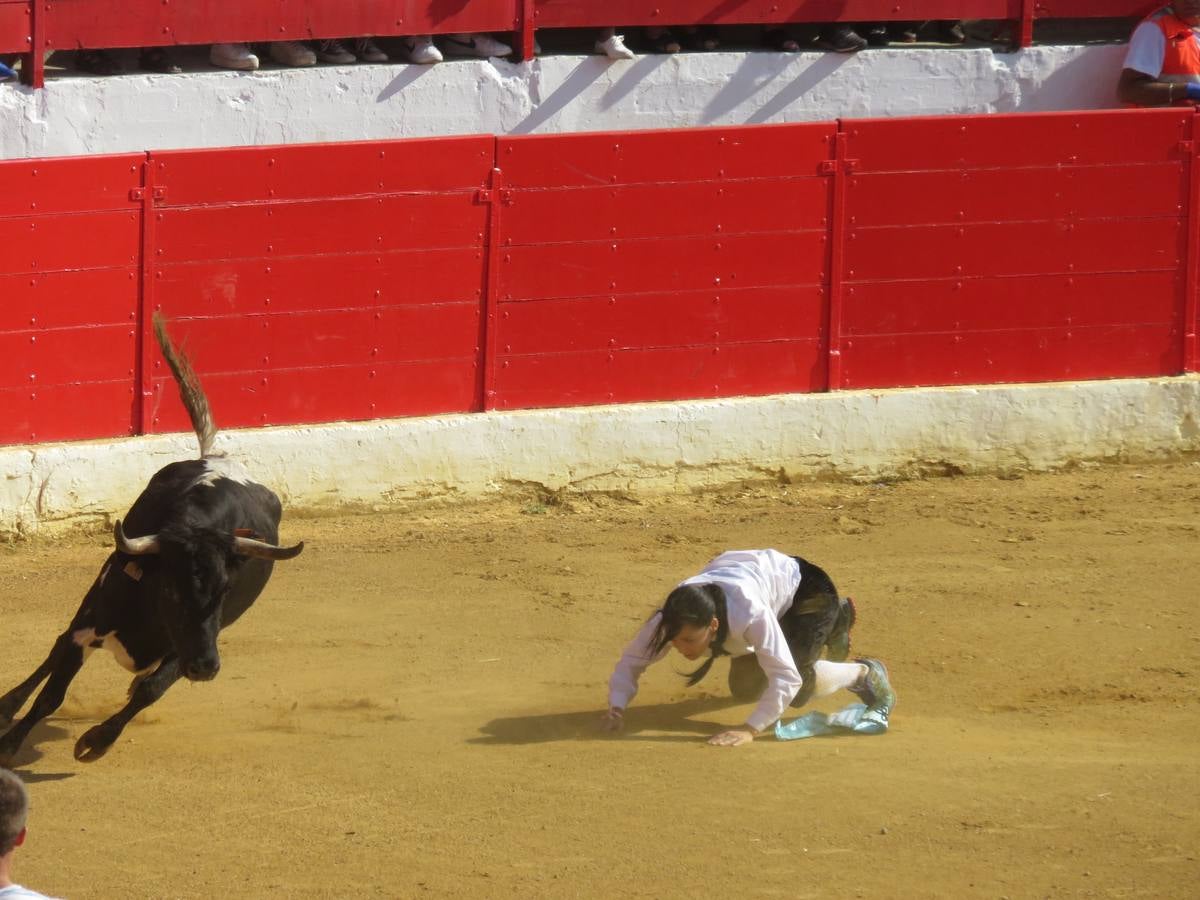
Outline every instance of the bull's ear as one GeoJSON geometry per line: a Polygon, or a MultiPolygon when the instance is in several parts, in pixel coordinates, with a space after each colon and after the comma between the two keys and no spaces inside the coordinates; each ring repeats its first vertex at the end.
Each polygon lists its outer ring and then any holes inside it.
{"type": "Polygon", "coordinates": [[[114,524],[114,539],[117,549],[121,552],[131,555],[142,555],[158,553],[160,546],[157,534],[133,538],[129,538],[125,535],[121,521],[117,519],[114,524]]]}
{"type": "Polygon", "coordinates": [[[279,561],[291,559],[300,554],[304,546],[303,541],[291,547],[282,547],[250,538],[234,535],[234,550],[238,555],[279,561]]]}

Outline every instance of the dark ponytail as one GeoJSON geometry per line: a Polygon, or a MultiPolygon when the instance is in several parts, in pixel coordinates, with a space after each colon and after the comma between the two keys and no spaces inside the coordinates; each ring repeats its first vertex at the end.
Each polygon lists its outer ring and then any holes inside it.
{"type": "Polygon", "coordinates": [[[686,677],[688,686],[693,686],[705,677],[717,657],[725,653],[723,646],[729,631],[725,594],[716,583],[693,583],[678,586],[669,594],[660,611],[660,619],[647,648],[651,656],[655,656],[677,637],[684,625],[707,627],[715,616],[718,621],[718,630],[710,647],[711,655],[700,667],[686,677]]]}

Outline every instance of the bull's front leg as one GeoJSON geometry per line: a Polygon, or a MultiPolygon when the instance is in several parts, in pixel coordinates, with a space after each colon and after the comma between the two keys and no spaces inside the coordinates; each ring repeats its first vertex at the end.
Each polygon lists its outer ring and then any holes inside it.
{"type": "Polygon", "coordinates": [[[93,762],[104,756],[129,722],[137,713],[156,702],[181,676],[178,658],[171,656],[163,661],[157,670],[136,682],[131,691],[128,703],[118,712],[100,724],[91,728],[80,737],[75,746],[74,753],[76,759],[81,762],[93,762]]]}
{"type": "Polygon", "coordinates": [[[82,666],[84,658],[83,649],[74,642],[69,631],[59,637],[46,661],[26,680],[0,699],[0,712],[10,717],[21,707],[38,684],[48,675],[48,680],[25,717],[14,724],[0,739],[0,766],[8,768],[33,727],[60,707],[69,685],[82,666]]]}

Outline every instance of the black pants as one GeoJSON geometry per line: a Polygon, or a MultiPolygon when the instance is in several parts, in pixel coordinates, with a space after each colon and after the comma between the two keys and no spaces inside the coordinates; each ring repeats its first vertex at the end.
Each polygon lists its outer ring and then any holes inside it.
{"type": "MultiPolygon", "coordinates": [[[[841,618],[843,608],[835,586],[828,574],[818,566],[798,557],[794,557],[800,565],[801,580],[791,606],[778,621],[803,681],[802,687],[790,704],[794,708],[804,705],[811,697],[814,687],[813,663],[820,658],[822,650],[841,618]]],[[[740,700],[755,700],[766,688],[767,678],[753,653],[730,660],[729,687],[734,697],[740,700]]]]}

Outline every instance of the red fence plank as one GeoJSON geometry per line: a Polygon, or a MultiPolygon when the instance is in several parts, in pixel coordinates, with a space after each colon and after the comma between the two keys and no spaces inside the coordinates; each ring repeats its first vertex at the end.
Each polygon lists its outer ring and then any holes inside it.
{"type": "Polygon", "coordinates": [[[961,226],[922,226],[907,228],[873,228],[851,229],[846,256],[847,276],[850,281],[971,277],[1103,271],[1157,270],[1178,268],[1183,255],[1186,234],[1181,219],[1148,219],[1144,220],[1092,220],[1073,222],[978,223],[961,226]]]}
{"type": "Polygon", "coordinates": [[[587,242],[507,248],[503,253],[501,269],[501,297],[505,300],[548,299],[579,296],[608,297],[612,292],[631,293],[792,284],[817,284],[822,281],[826,250],[823,232],[797,232],[682,238],[642,241],[587,242]]]}
{"type": "Polygon", "coordinates": [[[933,333],[851,338],[846,340],[845,386],[850,389],[1094,379],[1153,376],[1180,369],[1178,332],[1158,325],[1044,329],[1031,334],[1026,331],[997,331],[966,333],[933,333]]]}
{"type": "Polygon", "coordinates": [[[930,281],[861,283],[848,287],[842,330],[848,336],[901,336],[936,327],[944,332],[984,331],[1157,324],[1180,326],[1184,281],[1178,269],[1160,272],[1114,273],[930,281]]]}
{"type": "Polygon", "coordinates": [[[156,151],[152,154],[158,181],[170,186],[161,205],[171,207],[256,201],[281,201],[382,195],[404,191],[426,191],[443,192],[479,188],[493,164],[494,140],[488,137],[470,136],[422,140],[379,141],[176,151],[156,151]]]}
{"type": "Polygon", "coordinates": [[[1130,218],[1180,216],[1187,176],[1182,166],[1176,162],[1138,165],[1110,164],[1101,166],[888,173],[856,175],[848,180],[847,191],[857,227],[1048,220],[1071,218],[1080,219],[1109,217],[1130,218]]]}
{"type": "Polygon", "coordinates": [[[831,122],[799,125],[771,125],[752,128],[725,128],[650,130],[627,133],[580,134],[503,138],[498,141],[497,164],[504,170],[506,187],[514,190],[661,183],[704,182],[760,178],[793,178],[799,175],[817,175],[819,161],[827,158],[834,128],[831,122]]]}
{"type": "Polygon", "coordinates": [[[282,313],[468,300],[479,304],[481,296],[482,249],[475,247],[443,249],[417,249],[371,253],[348,253],[340,256],[335,266],[322,256],[257,259],[185,261],[160,266],[155,283],[160,294],[169,304],[174,315],[186,317],[235,316],[266,312],[282,313]]]}
{"type": "Polygon", "coordinates": [[[846,122],[850,157],[857,160],[857,173],[1058,166],[1179,162],[1183,154],[1179,142],[1188,139],[1192,112],[1185,109],[1138,110],[1136,116],[1129,116],[1127,110],[901,119],[865,119],[846,122]]]}
{"type": "Polygon", "coordinates": [[[697,235],[737,234],[824,228],[829,179],[814,177],[804,178],[765,178],[757,180],[724,180],[707,182],[642,184],[592,188],[556,188],[521,192],[520,201],[504,209],[504,230],[506,245],[638,238],[642,239],[697,235]],[[564,205],[574,200],[589,211],[587,215],[562,216],[564,205]],[[555,222],[554,235],[546,235],[546,221],[555,222]]]}
{"type": "Polygon", "coordinates": [[[813,391],[824,381],[825,358],[818,340],[762,342],[713,347],[682,347],[605,352],[595,351],[501,358],[497,381],[499,392],[497,408],[503,409],[680,399],[813,391]],[[580,371],[588,373],[586,378],[579,378],[580,371]]]}
{"type": "Polygon", "coordinates": [[[136,206],[129,193],[140,185],[140,170],[145,154],[11,161],[0,164],[0,197],[5,198],[0,213],[0,221],[7,229],[9,217],[89,211],[130,210],[136,206]]]}

